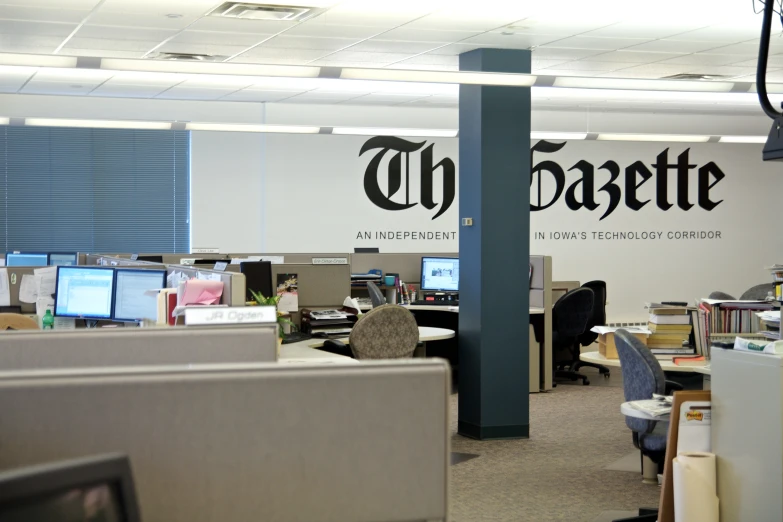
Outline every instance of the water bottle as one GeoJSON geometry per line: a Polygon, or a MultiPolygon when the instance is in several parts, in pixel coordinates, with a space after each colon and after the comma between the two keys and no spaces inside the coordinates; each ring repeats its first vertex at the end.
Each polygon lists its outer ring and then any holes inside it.
{"type": "Polygon", "coordinates": [[[54,322],[54,318],[51,311],[47,309],[42,319],[42,329],[46,330],[47,329],[53,329],[54,322]]]}

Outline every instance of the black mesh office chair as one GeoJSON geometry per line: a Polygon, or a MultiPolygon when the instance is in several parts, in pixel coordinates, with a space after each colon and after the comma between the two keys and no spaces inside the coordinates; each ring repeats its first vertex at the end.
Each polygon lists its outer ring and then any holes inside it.
{"type": "Polygon", "coordinates": [[[580,374],[573,369],[576,362],[579,358],[579,337],[583,334],[592,314],[594,295],[590,288],[580,287],[565,294],[556,302],[553,308],[553,318],[552,345],[555,368],[554,374],[555,378],[563,378],[575,381],[581,379],[584,385],[588,385],[590,380],[584,375],[580,374]]]}
{"type": "Polygon", "coordinates": [[[372,305],[374,309],[387,303],[385,297],[378,287],[373,282],[369,281],[367,283],[367,287],[372,305]]]}
{"type": "MultiPolygon", "coordinates": [[[[606,324],[606,300],[607,294],[605,281],[595,280],[583,284],[582,287],[591,289],[594,294],[594,300],[592,310],[592,315],[589,320],[584,333],[579,336],[579,343],[583,346],[588,346],[595,342],[598,337],[597,333],[590,331],[595,326],[601,326],[606,324]]],[[[582,367],[586,366],[596,368],[606,378],[610,378],[610,370],[606,366],[595,363],[580,361],[577,356],[577,360],[571,369],[577,371],[582,367]]]]}

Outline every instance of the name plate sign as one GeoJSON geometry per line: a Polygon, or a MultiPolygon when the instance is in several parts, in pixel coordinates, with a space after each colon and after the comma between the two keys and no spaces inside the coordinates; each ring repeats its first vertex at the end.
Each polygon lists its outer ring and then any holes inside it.
{"type": "Polygon", "coordinates": [[[343,257],[344,258],[312,258],[312,264],[317,265],[343,265],[348,264],[348,259],[343,257]]]}
{"type": "Polygon", "coordinates": [[[276,324],[277,320],[277,315],[276,308],[272,306],[225,307],[206,307],[194,307],[185,309],[185,323],[187,326],[198,325],[218,325],[241,324],[276,324]]]}

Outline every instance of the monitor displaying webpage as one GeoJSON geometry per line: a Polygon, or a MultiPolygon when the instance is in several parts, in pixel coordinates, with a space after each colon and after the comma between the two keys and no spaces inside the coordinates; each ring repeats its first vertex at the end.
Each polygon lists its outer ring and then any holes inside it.
{"type": "Polygon", "coordinates": [[[159,290],[166,287],[165,276],[165,271],[151,270],[138,271],[134,270],[117,270],[114,318],[119,321],[138,321],[144,319],[157,319],[157,293],[150,293],[154,290],[159,290]]]}
{"type": "Polygon", "coordinates": [[[59,267],[58,273],[55,315],[62,316],[104,319],[110,319],[113,291],[114,270],[93,268],[59,267]]]}
{"type": "Polygon", "coordinates": [[[421,288],[423,290],[431,290],[458,291],[459,283],[459,258],[423,258],[421,288]]]}

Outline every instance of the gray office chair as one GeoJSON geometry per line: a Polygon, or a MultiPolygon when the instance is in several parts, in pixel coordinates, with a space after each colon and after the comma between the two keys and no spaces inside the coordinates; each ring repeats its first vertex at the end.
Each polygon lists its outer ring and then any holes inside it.
{"type": "Polygon", "coordinates": [[[350,349],[356,359],[383,359],[406,358],[412,357],[419,341],[419,330],[413,314],[408,310],[398,305],[384,304],[371,310],[360,318],[353,327],[349,337],[350,349]]]}
{"type": "Polygon", "coordinates": [[[367,283],[367,287],[372,304],[373,308],[379,307],[386,304],[386,299],[384,295],[374,282],[368,281],[367,283]]]}
{"type": "Polygon", "coordinates": [[[711,292],[708,296],[709,299],[724,300],[735,300],[736,298],[732,296],[731,295],[721,291],[713,291],[715,292],[711,292]]]}
{"type": "Polygon", "coordinates": [[[774,296],[775,292],[774,283],[764,283],[762,284],[756,285],[747,290],[740,296],[740,300],[765,300],[771,292],[771,295],[774,296]]]}
{"type": "MultiPolygon", "coordinates": [[[[620,329],[615,332],[615,342],[621,366],[625,401],[648,400],[652,398],[653,394],[670,394],[675,390],[681,390],[682,386],[674,382],[666,381],[664,373],[658,361],[644,343],[624,329],[620,329]]],[[[630,417],[625,417],[626,424],[633,431],[633,443],[641,452],[643,456],[647,456],[661,468],[665,455],[667,436],[667,424],[663,423],[630,417]]]]}

